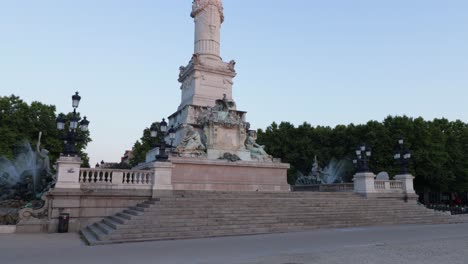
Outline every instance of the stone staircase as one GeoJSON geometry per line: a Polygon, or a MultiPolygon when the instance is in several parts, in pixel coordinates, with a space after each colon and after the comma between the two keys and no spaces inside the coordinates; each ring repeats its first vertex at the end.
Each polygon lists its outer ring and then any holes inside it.
{"type": "Polygon", "coordinates": [[[402,200],[388,199],[366,199],[354,193],[306,193],[244,193],[196,192],[176,191],[172,195],[151,200],[129,208],[113,216],[106,217],[101,221],[81,229],[82,236],[90,245],[157,240],[165,240],[240,235],[262,234],[267,233],[290,232],[320,228],[334,228],[379,225],[406,224],[437,224],[462,222],[462,220],[443,213],[430,210],[413,202],[406,203],[402,200]]]}

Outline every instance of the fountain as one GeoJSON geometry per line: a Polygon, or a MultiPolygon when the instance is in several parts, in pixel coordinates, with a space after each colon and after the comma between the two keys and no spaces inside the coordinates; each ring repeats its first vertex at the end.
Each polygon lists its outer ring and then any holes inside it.
{"type": "Polygon", "coordinates": [[[316,185],[323,184],[333,184],[344,183],[348,171],[352,168],[352,164],[347,160],[338,160],[334,158],[330,161],[328,165],[323,169],[319,166],[316,155],[311,170],[308,175],[304,175],[299,172],[295,185],[298,186],[316,185]]]}
{"type": "Polygon", "coordinates": [[[41,199],[42,195],[53,185],[55,181],[50,170],[50,162],[48,156],[48,151],[45,149],[40,150],[40,142],[42,133],[39,133],[39,138],[35,152],[32,148],[28,141],[24,141],[19,143],[16,151],[16,155],[14,159],[10,160],[4,157],[0,157],[0,224],[12,224],[17,217],[18,210],[24,207],[31,207],[36,208],[42,206],[43,202],[41,199]]]}

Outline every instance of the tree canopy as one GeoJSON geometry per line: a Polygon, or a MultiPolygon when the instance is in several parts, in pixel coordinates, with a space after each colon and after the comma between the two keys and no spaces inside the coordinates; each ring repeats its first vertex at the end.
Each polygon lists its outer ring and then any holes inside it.
{"type": "MultiPolygon", "coordinates": [[[[279,124],[273,123],[264,131],[259,128],[257,143],[265,145],[268,153],[291,164],[291,168],[288,173],[288,182],[293,185],[298,172],[306,174],[310,171],[315,154],[318,158],[321,166],[325,166],[333,158],[351,160],[355,158],[355,150],[360,144],[365,143],[373,148],[370,166],[373,172],[387,171],[393,176],[399,171],[392,158],[396,149],[397,139],[405,138],[405,146],[411,150],[412,154],[410,170],[416,178],[414,187],[418,190],[427,189],[441,191],[468,191],[468,124],[461,121],[449,121],[445,119],[435,119],[431,121],[427,121],[422,118],[398,117],[389,116],[383,122],[371,121],[362,125],[339,125],[333,128],[320,126],[313,127],[308,122],[296,127],[288,122],[283,122],[279,124]]],[[[350,177],[355,172],[349,172],[350,177]]]]}
{"type": "MultiPolygon", "coordinates": [[[[60,138],[59,132],[56,127],[56,107],[52,105],[48,105],[38,102],[33,102],[29,105],[17,96],[12,95],[10,96],[4,96],[0,97],[0,156],[10,159],[14,158],[18,144],[27,141],[33,146],[37,143],[39,132],[42,132],[41,147],[49,150],[49,158],[53,164],[63,150],[64,143],[60,138]]],[[[84,140],[78,144],[77,148],[83,160],[83,166],[89,167],[89,160],[88,156],[84,151],[85,147],[91,140],[89,136],[89,132],[82,134],[84,140]]],[[[71,118],[71,112],[66,117],[71,118]]]]}

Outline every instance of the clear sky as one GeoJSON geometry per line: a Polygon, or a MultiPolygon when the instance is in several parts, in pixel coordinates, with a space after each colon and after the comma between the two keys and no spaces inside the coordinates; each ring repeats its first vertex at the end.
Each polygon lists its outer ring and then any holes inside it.
{"type": "MultiPolygon", "coordinates": [[[[238,75],[234,81],[233,93],[238,109],[248,111],[248,119],[254,128],[265,128],[273,122],[288,121],[298,125],[305,121],[315,125],[330,125],[366,122],[371,119],[381,121],[388,115],[405,115],[430,119],[438,117],[468,121],[468,0],[287,0],[223,0],[226,20],[222,28],[221,54],[225,62],[235,58],[238,75]]],[[[189,17],[192,0],[40,0],[0,0],[0,95],[16,94],[28,102],[35,100],[57,106],[59,112],[71,111],[71,95],[79,90],[83,100],[78,110],[89,118],[93,142],[87,147],[93,164],[100,160],[115,161],[141,137],[142,130],[154,122],[175,112],[180,101],[180,86],[177,81],[179,65],[187,65],[193,51],[193,20],[189,17]]]]}

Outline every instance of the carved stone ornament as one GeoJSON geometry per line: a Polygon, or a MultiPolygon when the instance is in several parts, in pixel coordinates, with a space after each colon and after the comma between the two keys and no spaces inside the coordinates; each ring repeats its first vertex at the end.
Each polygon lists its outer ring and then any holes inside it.
{"type": "Polygon", "coordinates": [[[241,159],[238,155],[227,152],[225,153],[224,153],[222,157],[218,158],[221,160],[226,160],[232,162],[236,162],[241,160],[241,159]]]}
{"type": "Polygon", "coordinates": [[[181,156],[200,156],[205,154],[206,147],[205,146],[202,141],[201,137],[198,131],[195,130],[192,126],[188,125],[186,127],[186,133],[183,139],[179,144],[176,149],[176,152],[181,156]]]}
{"type": "Polygon", "coordinates": [[[222,24],[224,21],[224,13],[223,9],[222,0],[194,0],[192,6],[192,8],[191,17],[195,18],[195,17],[210,5],[213,5],[217,7],[220,15],[221,21],[222,24]]]}
{"type": "Polygon", "coordinates": [[[204,109],[198,116],[196,120],[199,125],[204,126],[211,124],[215,124],[226,128],[241,127],[247,127],[247,123],[243,121],[241,115],[236,111],[231,111],[228,109],[221,109],[216,107],[204,109]]]}

